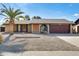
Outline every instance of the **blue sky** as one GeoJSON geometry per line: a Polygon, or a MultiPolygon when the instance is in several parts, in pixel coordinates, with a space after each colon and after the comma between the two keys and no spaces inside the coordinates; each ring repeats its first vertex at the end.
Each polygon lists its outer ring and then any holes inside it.
{"type": "MultiPolygon", "coordinates": [[[[18,9],[18,8],[22,10],[22,11],[26,13],[23,15],[29,15],[31,17],[35,16],[39,16],[43,18],[47,18],[52,19],[50,18],[55,19],[63,19],[61,18],[67,19],[71,21],[75,21],[78,17],[79,19],[79,4],[77,3],[9,3],[5,4],[7,7],[10,6],[16,9],[18,9]]],[[[0,23],[4,22],[3,21],[3,18],[5,17],[0,16],[0,23]]],[[[2,8],[2,5],[0,5],[0,8],[2,8]]]]}

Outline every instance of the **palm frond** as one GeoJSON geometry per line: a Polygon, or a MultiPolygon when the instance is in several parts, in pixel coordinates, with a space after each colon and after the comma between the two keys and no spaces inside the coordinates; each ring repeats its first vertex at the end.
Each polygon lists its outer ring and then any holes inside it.
{"type": "MultiPolygon", "coordinates": [[[[11,19],[9,20],[13,20],[18,16],[24,13],[25,12],[23,12],[19,9],[17,9],[13,10],[15,9],[10,7],[8,8],[3,4],[2,3],[3,8],[2,11],[3,11],[1,15],[5,16],[5,15],[9,16],[7,17],[11,19]]],[[[22,16],[19,17],[24,18],[22,16]]]]}
{"type": "Polygon", "coordinates": [[[7,10],[7,7],[3,4],[1,4],[4,8],[5,9],[7,10]]]}
{"type": "Polygon", "coordinates": [[[2,13],[0,13],[0,15],[2,15],[6,17],[8,16],[2,13]]]}
{"type": "Polygon", "coordinates": [[[24,13],[25,12],[20,12],[22,11],[18,12],[17,11],[16,16],[24,13]]]}
{"type": "Polygon", "coordinates": [[[18,10],[15,10],[15,13],[20,12],[20,9],[16,9],[18,10]]]}
{"type": "Polygon", "coordinates": [[[23,16],[17,16],[16,19],[23,18],[25,21],[25,17],[23,16]]]}

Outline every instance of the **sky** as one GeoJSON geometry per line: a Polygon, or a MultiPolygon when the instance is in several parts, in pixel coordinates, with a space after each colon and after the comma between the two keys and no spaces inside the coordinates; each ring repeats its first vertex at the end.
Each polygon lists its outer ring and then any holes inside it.
{"type": "MultiPolygon", "coordinates": [[[[77,20],[79,17],[79,3],[7,3],[3,5],[6,5],[8,8],[9,6],[16,9],[22,9],[20,10],[24,12],[24,15],[28,15],[32,18],[34,16],[39,16],[43,18],[52,19],[66,19],[70,21],[74,21],[73,22],[77,20]]],[[[4,17],[0,15],[0,23],[2,23],[3,22],[5,17],[4,17]]],[[[1,4],[0,5],[0,9],[3,8],[1,4]]]]}

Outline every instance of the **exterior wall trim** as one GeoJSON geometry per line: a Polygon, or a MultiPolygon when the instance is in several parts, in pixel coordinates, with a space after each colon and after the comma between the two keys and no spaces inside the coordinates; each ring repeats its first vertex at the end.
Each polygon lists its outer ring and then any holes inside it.
{"type": "Polygon", "coordinates": [[[72,24],[70,24],[70,33],[72,33],[72,24]]]}
{"type": "Polygon", "coordinates": [[[47,24],[48,28],[48,35],[50,33],[49,30],[49,24],[47,24]]]}
{"type": "Polygon", "coordinates": [[[40,28],[41,24],[39,24],[39,34],[40,32],[40,28]]]}
{"type": "Polygon", "coordinates": [[[33,32],[33,24],[31,25],[32,27],[32,34],[33,32]]]}

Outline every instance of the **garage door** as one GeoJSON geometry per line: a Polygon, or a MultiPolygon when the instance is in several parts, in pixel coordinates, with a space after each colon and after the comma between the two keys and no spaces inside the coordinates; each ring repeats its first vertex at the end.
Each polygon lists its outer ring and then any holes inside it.
{"type": "Polygon", "coordinates": [[[49,30],[50,28],[50,33],[69,33],[70,31],[70,26],[67,24],[50,24],[49,30]]]}

